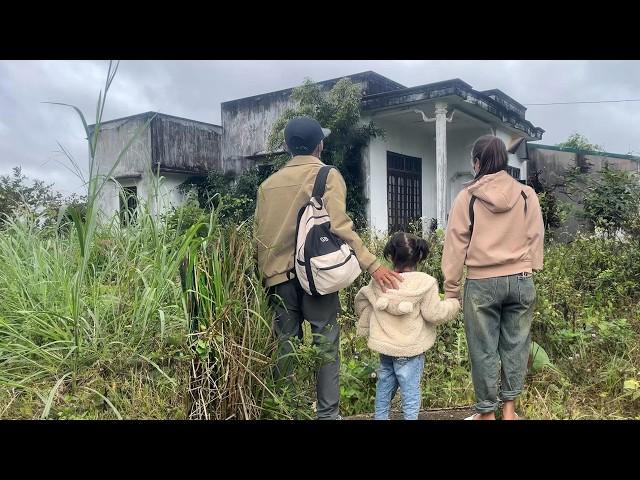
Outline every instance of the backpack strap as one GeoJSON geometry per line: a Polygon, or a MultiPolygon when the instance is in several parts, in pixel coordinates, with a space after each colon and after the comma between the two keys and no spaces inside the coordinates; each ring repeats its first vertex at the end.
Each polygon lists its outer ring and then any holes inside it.
{"type": "Polygon", "coordinates": [[[472,195],[469,204],[469,213],[470,223],[469,228],[470,234],[470,238],[473,232],[474,220],[474,204],[476,200],[477,197],[474,195],[472,195]]]}
{"type": "MultiPolygon", "coordinates": [[[[325,193],[327,177],[331,169],[336,167],[328,165],[323,165],[317,173],[312,192],[311,198],[317,198],[320,202],[325,193]]],[[[293,268],[286,273],[288,281],[289,280],[296,278],[295,265],[297,254],[296,247],[300,220],[304,212],[306,205],[306,203],[298,212],[296,223],[296,229],[293,254],[294,262],[293,268]]]]}
{"type": "Polygon", "coordinates": [[[326,183],[330,170],[335,167],[328,165],[323,165],[317,173],[312,193],[312,198],[317,198],[315,199],[321,200],[324,195],[326,187],[326,183]]]}
{"type": "MultiPolygon", "coordinates": [[[[477,197],[474,195],[472,195],[469,204],[469,214],[470,222],[469,229],[471,236],[473,232],[474,220],[474,204],[477,197]]],[[[526,218],[528,208],[527,201],[528,197],[522,189],[521,194],[524,200],[524,214],[526,218]]]]}

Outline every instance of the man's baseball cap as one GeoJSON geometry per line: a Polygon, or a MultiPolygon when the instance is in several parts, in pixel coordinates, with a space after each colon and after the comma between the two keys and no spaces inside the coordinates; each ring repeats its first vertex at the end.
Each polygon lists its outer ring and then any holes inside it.
{"type": "Polygon", "coordinates": [[[292,154],[297,155],[307,155],[311,154],[324,138],[325,138],[332,132],[328,129],[322,128],[316,120],[310,117],[304,116],[291,119],[287,124],[284,130],[284,137],[286,145],[292,154]]]}

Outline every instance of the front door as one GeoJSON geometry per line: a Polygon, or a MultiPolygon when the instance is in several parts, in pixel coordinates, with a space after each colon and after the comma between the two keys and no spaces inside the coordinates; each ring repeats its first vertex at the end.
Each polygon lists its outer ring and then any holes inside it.
{"type": "Polygon", "coordinates": [[[422,178],[422,159],[387,151],[387,185],[388,217],[388,234],[400,231],[409,231],[410,225],[419,221],[422,215],[422,198],[421,194],[422,178]]]}

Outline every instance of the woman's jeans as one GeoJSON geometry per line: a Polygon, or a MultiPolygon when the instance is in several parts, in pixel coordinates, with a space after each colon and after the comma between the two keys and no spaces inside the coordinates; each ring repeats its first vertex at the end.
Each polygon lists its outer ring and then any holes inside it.
{"type": "Polygon", "coordinates": [[[531,337],[530,330],[535,306],[536,292],[531,274],[517,274],[506,276],[483,279],[466,279],[463,305],[465,329],[471,365],[472,377],[476,399],[475,410],[480,413],[494,412],[498,407],[498,398],[504,401],[514,400],[522,391],[527,369],[531,337]]]}
{"type": "Polygon", "coordinates": [[[424,354],[411,357],[393,357],[380,354],[380,366],[378,370],[375,404],[375,420],[388,420],[391,402],[399,386],[401,392],[404,420],[417,420],[421,402],[420,382],[424,365],[424,354]]]}

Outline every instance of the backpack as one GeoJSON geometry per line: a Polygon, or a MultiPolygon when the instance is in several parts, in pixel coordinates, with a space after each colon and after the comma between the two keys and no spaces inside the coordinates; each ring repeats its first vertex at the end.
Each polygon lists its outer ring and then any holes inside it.
{"type": "MultiPolygon", "coordinates": [[[[469,204],[469,210],[470,226],[469,224],[470,238],[473,234],[474,220],[474,204],[477,198],[475,195],[471,195],[471,198],[469,204]]],[[[526,218],[527,212],[527,196],[524,191],[521,191],[521,195],[524,200],[524,214],[526,218]]]]}
{"type": "Polygon", "coordinates": [[[295,250],[294,255],[294,270],[300,284],[307,293],[314,296],[319,296],[333,293],[350,285],[360,274],[361,270],[354,251],[341,239],[332,233],[329,215],[324,206],[323,200],[327,178],[332,166],[322,166],[316,177],[312,194],[309,200],[299,211],[297,221],[295,250]]]}

